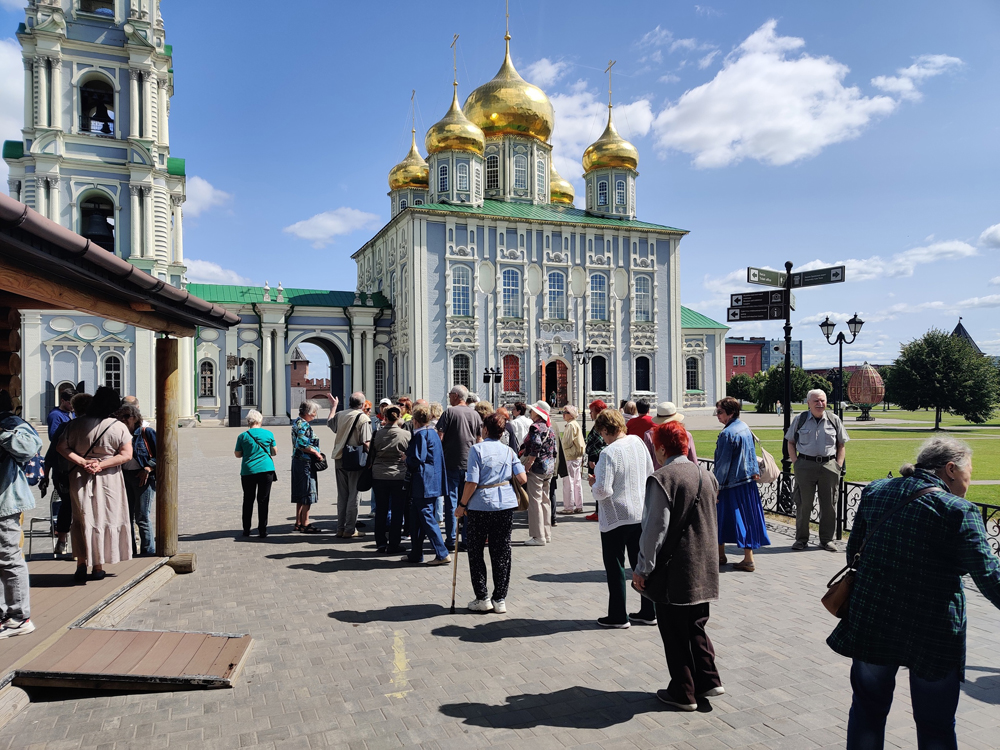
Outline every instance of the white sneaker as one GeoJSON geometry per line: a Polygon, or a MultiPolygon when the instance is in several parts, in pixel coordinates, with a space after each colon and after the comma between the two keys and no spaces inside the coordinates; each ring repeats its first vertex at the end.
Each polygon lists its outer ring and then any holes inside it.
{"type": "Polygon", "coordinates": [[[545,546],[546,544],[545,540],[537,538],[532,537],[525,541],[523,546],[545,546]]]}
{"type": "Polygon", "coordinates": [[[494,605],[491,601],[477,599],[470,602],[467,607],[469,611],[478,612],[489,612],[494,610],[494,605]]]}
{"type": "Polygon", "coordinates": [[[505,600],[493,600],[492,603],[493,607],[493,611],[498,614],[505,614],[507,611],[506,607],[505,600]]]}
{"type": "Polygon", "coordinates": [[[718,697],[725,694],[725,690],[724,686],[718,686],[698,694],[697,697],[700,698],[718,697]]]}
{"type": "Polygon", "coordinates": [[[29,634],[35,631],[35,625],[28,619],[21,621],[10,619],[4,623],[2,630],[0,630],[0,639],[29,634]]]}

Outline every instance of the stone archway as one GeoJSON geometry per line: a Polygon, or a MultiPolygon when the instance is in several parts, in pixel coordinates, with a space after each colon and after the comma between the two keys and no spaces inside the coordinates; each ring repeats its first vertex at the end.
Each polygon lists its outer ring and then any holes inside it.
{"type": "Polygon", "coordinates": [[[551,359],[544,365],[544,391],[542,396],[553,409],[560,408],[569,402],[569,374],[567,364],[562,359],[551,359]]]}
{"type": "MultiPolygon", "coordinates": [[[[322,350],[328,359],[330,368],[330,393],[339,399],[341,405],[346,404],[345,396],[350,393],[350,386],[345,381],[344,355],[338,345],[324,336],[313,335],[297,339],[291,347],[291,351],[300,344],[311,344],[322,350]]],[[[289,410],[294,416],[297,412],[298,405],[295,401],[291,376],[288,381],[290,399],[289,404],[289,410]]]]}

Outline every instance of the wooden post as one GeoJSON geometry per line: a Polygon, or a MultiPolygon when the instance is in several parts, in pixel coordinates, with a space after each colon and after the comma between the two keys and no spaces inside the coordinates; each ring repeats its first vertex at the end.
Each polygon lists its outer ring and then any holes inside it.
{"type": "Polygon", "coordinates": [[[178,339],[158,338],[155,345],[156,391],[157,458],[156,475],[156,555],[168,557],[178,554],[178,468],[179,460],[178,437],[178,422],[180,415],[180,375],[178,367],[178,339]]]}

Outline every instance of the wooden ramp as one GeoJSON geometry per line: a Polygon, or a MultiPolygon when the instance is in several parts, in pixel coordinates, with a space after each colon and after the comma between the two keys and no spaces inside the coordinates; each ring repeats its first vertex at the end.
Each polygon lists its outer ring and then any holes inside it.
{"type": "Polygon", "coordinates": [[[42,654],[18,669],[13,684],[20,687],[32,686],[125,690],[165,691],[231,687],[246,661],[252,639],[247,635],[154,631],[71,628],[42,654]]]}

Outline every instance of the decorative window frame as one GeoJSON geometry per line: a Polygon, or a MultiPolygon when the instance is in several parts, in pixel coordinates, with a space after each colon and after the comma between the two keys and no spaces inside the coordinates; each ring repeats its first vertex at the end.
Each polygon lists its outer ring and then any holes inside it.
{"type": "Polygon", "coordinates": [[[608,184],[607,180],[602,180],[598,182],[597,191],[597,203],[598,207],[607,207],[609,203],[608,184]]]}
{"type": "Polygon", "coordinates": [[[486,190],[501,190],[500,165],[500,158],[498,154],[488,154],[485,160],[485,186],[486,190]]]}
{"type": "Polygon", "coordinates": [[[450,387],[457,385],[462,385],[472,390],[474,378],[475,366],[474,352],[459,351],[452,354],[449,360],[449,365],[450,369],[448,379],[450,383],[450,387]],[[456,367],[457,361],[460,357],[464,357],[468,362],[468,383],[460,383],[456,376],[456,367]]]}
{"type": "Polygon", "coordinates": [[[218,392],[218,363],[211,358],[207,357],[199,360],[196,371],[198,399],[216,399],[218,392]],[[204,391],[202,378],[204,377],[202,369],[205,365],[209,365],[212,369],[211,375],[212,381],[211,393],[205,393],[204,391]]]}
{"type": "MultiPolygon", "coordinates": [[[[116,76],[112,77],[108,71],[96,65],[90,65],[81,68],[78,63],[73,67],[77,68],[71,80],[71,94],[72,118],[70,130],[71,134],[117,140],[127,139],[127,134],[123,139],[121,124],[121,86],[116,76]],[[80,125],[82,102],[82,85],[94,79],[98,79],[112,87],[113,93],[114,131],[112,135],[85,133],[80,130],[80,125]]],[[[83,13],[87,17],[99,17],[107,21],[106,17],[83,13]]],[[[78,6],[78,0],[74,3],[78,6]]]]}
{"type": "Polygon", "coordinates": [[[591,271],[588,276],[586,297],[587,307],[587,321],[606,322],[610,321],[610,280],[608,275],[604,272],[591,271]],[[598,278],[602,279],[604,283],[603,296],[603,316],[596,316],[594,296],[600,292],[594,291],[594,281],[598,278]]]}
{"type": "Polygon", "coordinates": [[[505,266],[498,266],[500,278],[500,319],[524,319],[524,278],[523,270],[519,267],[507,265],[505,266]],[[507,273],[516,274],[517,282],[517,298],[516,303],[509,308],[507,298],[507,273]],[[508,314],[510,309],[516,309],[517,315],[512,315],[508,314]]]}
{"type": "Polygon", "coordinates": [[[438,193],[445,193],[449,192],[449,165],[445,163],[439,163],[437,172],[438,184],[438,193]]]}
{"type": "Polygon", "coordinates": [[[569,290],[569,280],[566,272],[560,269],[549,269],[545,274],[544,284],[545,283],[543,302],[543,317],[546,319],[563,321],[568,320],[569,316],[568,294],[569,290]],[[553,291],[551,282],[553,275],[558,275],[562,281],[562,314],[557,316],[553,313],[552,297],[553,291]]]}
{"type": "Polygon", "coordinates": [[[513,159],[513,174],[514,172],[513,187],[516,190],[527,190],[529,185],[528,176],[528,168],[529,164],[527,155],[522,154],[516,154],[513,159]]]}

